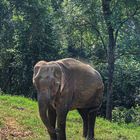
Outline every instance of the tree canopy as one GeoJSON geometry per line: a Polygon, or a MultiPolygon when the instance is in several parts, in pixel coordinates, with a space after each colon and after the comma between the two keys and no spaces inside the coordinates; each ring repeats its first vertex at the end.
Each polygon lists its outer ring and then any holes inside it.
{"type": "Polygon", "coordinates": [[[36,98],[36,94],[33,87],[32,82],[33,67],[36,62],[40,60],[44,60],[49,61],[67,57],[71,57],[86,61],[94,66],[102,75],[105,85],[104,103],[102,109],[102,115],[105,115],[105,107],[106,109],[106,118],[111,119],[112,108],[118,106],[122,106],[129,108],[135,105],[135,99],[140,93],[140,18],[140,0],[135,0],[131,1],[127,0],[95,0],[97,1],[89,0],[59,0],[55,1],[51,0],[26,0],[22,1],[14,0],[1,0],[0,3],[0,87],[2,91],[12,94],[23,95],[29,97],[36,98]]]}

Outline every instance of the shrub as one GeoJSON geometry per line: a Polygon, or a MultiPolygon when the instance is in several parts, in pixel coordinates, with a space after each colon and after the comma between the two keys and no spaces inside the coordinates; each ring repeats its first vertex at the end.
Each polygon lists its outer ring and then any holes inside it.
{"type": "Polygon", "coordinates": [[[140,106],[137,105],[136,107],[133,107],[129,109],[127,109],[123,107],[115,107],[112,113],[112,118],[113,122],[124,123],[133,123],[137,125],[140,125],[140,106]]]}

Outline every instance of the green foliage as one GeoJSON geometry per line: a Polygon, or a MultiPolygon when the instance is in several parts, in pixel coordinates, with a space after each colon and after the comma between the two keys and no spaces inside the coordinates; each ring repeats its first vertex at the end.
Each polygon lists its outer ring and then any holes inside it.
{"type": "Polygon", "coordinates": [[[1,29],[0,40],[1,44],[0,53],[0,70],[1,80],[6,82],[1,82],[0,85],[3,91],[33,97],[35,97],[32,85],[32,79],[31,81],[33,70],[33,65],[39,60],[45,59],[48,60],[55,59],[59,57],[58,51],[59,49],[59,45],[55,31],[53,28],[53,24],[51,14],[51,8],[48,1],[42,1],[37,0],[33,1],[27,1],[19,2],[15,0],[7,0],[5,1],[1,1],[2,6],[1,13],[1,29]],[[10,19],[7,19],[7,15],[8,17],[10,19]]]}
{"type": "Polygon", "coordinates": [[[140,75],[140,63],[131,56],[127,57],[122,57],[116,61],[116,68],[114,76],[115,77],[114,84],[114,96],[113,94],[114,100],[114,106],[125,106],[126,108],[130,108],[135,105],[135,99],[138,94],[139,96],[139,87],[140,83],[139,79],[140,75]]]}
{"type": "Polygon", "coordinates": [[[135,106],[137,107],[133,107],[129,109],[128,109],[121,107],[115,107],[113,111],[113,120],[114,122],[123,123],[134,123],[135,125],[139,125],[140,127],[140,106],[135,106]]]}

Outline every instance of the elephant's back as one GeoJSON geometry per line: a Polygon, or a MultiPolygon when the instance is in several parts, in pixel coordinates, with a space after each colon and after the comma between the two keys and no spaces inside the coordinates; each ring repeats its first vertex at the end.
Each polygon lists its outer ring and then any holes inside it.
{"type": "Polygon", "coordinates": [[[93,68],[88,64],[82,62],[73,58],[64,58],[66,59],[61,59],[56,62],[61,63],[68,69],[71,70],[83,70],[84,72],[86,71],[89,72],[87,71],[91,72],[95,72],[96,74],[96,70],[93,68]]]}
{"type": "Polygon", "coordinates": [[[68,70],[68,74],[76,80],[78,80],[85,83],[89,83],[100,84],[98,85],[102,84],[102,79],[100,73],[88,64],[82,62],[78,60],[71,58],[67,58],[63,59],[57,61],[60,65],[60,63],[62,64],[64,68],[68,70]]]}
{"type": "Polygon", "coordinates": [[[66,68],[75,76],[77,77],[78,75],[82,78],[84,76],[88,77],[90,79],[88,80],[93,79],[94,79],[98,81],[102,81],[102,79],[100,73],[88,64],[82,62],[78,60],[71,58],[66,58],[64,59],[58,60],[59,63],[63,63],[63,64],[65,67],[66,68]]]}
{"type": "Polygon", "coordinates": [[[103,89],[104,87],[103,82],[101,76],[98,71],[97,71],[89,65],[72,58],[66,58],[68,59],[63,59],[59,62],[62,62],[69,71],[71,76],[71,85],[73,85],[74,89],[73,88],[74,94],[72,108],[76,108],[91,107],[99,106],[101,104],[103,93],[103,89]]]}

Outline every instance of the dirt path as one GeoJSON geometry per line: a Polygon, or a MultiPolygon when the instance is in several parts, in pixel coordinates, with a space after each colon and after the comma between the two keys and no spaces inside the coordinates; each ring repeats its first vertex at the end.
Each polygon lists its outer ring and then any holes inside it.
{"type": "Polygon", "coordinates": [[[6,119],[5,117],[4,124],[5,125],[0,128],[0,140],[24,140],[28,138],[34,134],[31,132],[31,131],[23,129],[18,123],[15,118],[7,117],[6,119]]]}

